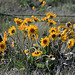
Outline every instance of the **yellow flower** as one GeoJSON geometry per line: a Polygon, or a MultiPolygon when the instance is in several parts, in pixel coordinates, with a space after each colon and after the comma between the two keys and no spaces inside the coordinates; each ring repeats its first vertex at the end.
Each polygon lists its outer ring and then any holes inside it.
{"type": "Polygon", "coordinates": [[[24,36],[26,37],[28,33],[28,31],[26,30],[24,30],[24,36]]]}
{"type": "Polygon", "coordinates": [[[40,41],[42,42],[40,44],[44,47],[48,46],[50,42],[49,38],[47,36],[43,39],[42,37],[40,41]]]}
{"type": "Polygon", "coordinates": [[[54,32],[50,34],[49,37],[50,39],[55,40],[57,38],[57,34],[58,33],[54,32]]]}
{"type": "Polygon", "coordinates": [[[35,22],[39,22],[41,20],[39,19],[35,16],[35,18],[32,14],[31,18],[32,16],[32,20],[33,18],[35,22]]]}
{"type": "Polygon", "coordinates": [[[15,44],[14,39],[11,44],[11,45],[13,48],[15,44]]]}
{"type": "Polygon", "coordinates": [[[37,30],[38,32],[38,27],[34,25],[30,25],[28,28],[28,34],[32,34],[30,35],[36,34],[37,30]]]}
{"type": "Polygon", "coordinates": [[[33,6],[32,9],[33,10],[36,8],[33,6]]]}
{"type": "Polygon", "coordinates": [[[24,53],[27,55],[29,55],[29,52],[26,50],[24,50],[24,53]]]}
{"type": "Polygon", "coordinates": [[[28,34],[28,38],[30,39],[31,38],[31,34],[29,32],[28,34]]]}
{"type": "Polygon", "coordinates": [[[40,46],[37,44],[33,44],[33,46],[38,47],[40,46]]]}
{"type": "Polygon", "coordinates": [[[13,20],[17,23],[16,24],[20,25],[22,22],[22,20],[18,18],[16,18],[13,20]]]}
{"type": "Polygon", "coordinates": [[[43,1],[42,5],[43,7],[46,3],[46,1],[43,1]]]}
{"type": "Polygon", "coordinates": [[[5,53],[4,52],[4,50],[1,54],[3,58],[5,53]]]}
{"type": "Polygon", "coordinates": [[[0,41],[0,51],[4,52],[4,51],[6,48],[6,44],[3,40],[1,43],[0,41]]]}
{"type": "Polygon", "coordinates": [[[75,24],[73,24],[73,28],[75,31],[75,24]]]}
{"type": "Polygon", "coordinates": [[[33,19],[28,18],[24,19],[29,23],[36,22],[32,20],[33,19]]]}
{"type": "Polygon", "coordinates": [[[63,31],[63,33],[69,32],[68,28],[66,27],[64,26],[66,25],[60,24],[62,25],[58,26],[58,31],[61,32],[63,31]]]}
{"type": "Polygon", "coordinates": [[[48,24],[53,25],[58,24],[53,20],[48,19],[47,25],[48,24]]]}
{"type": "Polygon", "coordinates": [[[70,49],[74,46],[74,42],[75,42],[73,38],[71,39],[69,39],[68,44],[68,48],[70,49]]]}
{"type": "Polygon", "coordinates": [[[7,39],[7,32],[5,30],[4,35],[3,41],[5,41],[6,43],[7,39]]]}
{"type": "Polygon", "coordinates": [[[57,27],[53,27],[49,29],[49,33],[52,33],[57,31],[56,28],[57,27]]]}
{"type": "Polygon", "coordinates": [[[40,56],[42,53],[42,51],[36,51],[32,53],[32,56],[40,56]]]}
{"type": "Polygon", "coordinates": [[[67,56],[66,60],[70,59],[68,58],[67,56]]]}
{"type": "Polygon", "coordinates": [[[39,2],[42,2],[42,0],[39,0],[39,2]]]}
{"type": "Polygon", "coordinates": [[[63,42],[67,40],[67,34],[65,33],[61,33],[61,37],[60,38],[62,41],[63,42]]]}
{"type": "Polygon", "coordinates": [[[66,27],[65,26],[63,31],[64,33],[69,32],[68,28],[66,27]]]}
{"type": "Polygon", "coordinates": [[[65,33],[63,34],[67,33],[65,29],[62,33],[65,33]]]}
{"type": "Polygon", "coordinates": [[[56,17],[56,15],[52,13],[49,12],[45,15],[48,16],[51,18],[56,17]]]}
{"type": "Polygon", "coordinates": [[[10,35],[14,35],[16,33],[16,29],[13,25],[12,28],[11,26],[9,30],[8,28],[8,32],[10,35]]]}
{"type": "Polygon", "coordinates": [[[59,27],[58,25],[58,30],[62,30],[65,26],[64,25],[60,25],[59,27]]]}
{"type": "Polygon", "coordinates": [[[19,26],[18,27],[19,30],[23,30],[24,31],[28,29],[28,26],[26,25],[22,25],[22,24],[19,26]]]}
{"type": "Polygon", "coordinates": [[[68,27],[72,29],[72,26],[70,20],[67,24],[68,27]]]}
{"type": "Polygon", "coordinates": [[[75,36],[75,34],[73,30],[72,30],[69,32],[71,36],[75,36]]]}
{"type": "Polygon", "coordinates": [[[69,25],[71,25],[71,22],[69,21],[67,24],[69,28],[69,25]]]}
{"type": "Polygon", "coordinates": [[[49,17],[49,16],[42,18],[41,19],[41,20],[46,21],[50,18],[49,17]]]}
{"type": "Polygon", "coordinates": [[[25,18],[22,23],[22,25],[26,25],[27,24],[27,20],[25,18]]]}
{"type": "Polygon", "coordinates": [[[56,17],[56,15],[52,13],[50,14],[50,18],[56,17]]]}
{"type": "Polygon", "coordinates": [[[53,55],[49,55],[49,59],[55,56],[53,55]]]}
{"type": "Polygon", "coordinates": [[[50,16],[51,13],[49,12],[45,14],[47,15],[45,16],[50,16]]]}
{"type": "Polygon", "coordinates": [[[37,38],[38,40],[38,35],[36,34],[31,36],[32,40],[34,40],[34,42],[37,38]]]}

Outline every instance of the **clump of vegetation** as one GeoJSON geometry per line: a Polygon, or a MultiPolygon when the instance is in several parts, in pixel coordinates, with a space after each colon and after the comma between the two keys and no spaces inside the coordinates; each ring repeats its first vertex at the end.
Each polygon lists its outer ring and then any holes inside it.
{"type": "MultiPolygon", "coordinates": [[[[8,30],[5,30],[3,34],[1,36],[0,34],[0,65],[2,68],[3,72],[0,74],[4,74],[4,72],[7,72],[12,70],[10,69],[15,69],[14,72],[15,70],[14,75],[18,70],[18,72],[22,71],[26,73],[24,74],[38,74],[40,75],[40,73],[43,74],[49,74],[53,75],[57,74],[63,74],[68,71],[68,69],[74,72],[74,66],[73,68],[75,61],[74,51],[75,47],[75,24],[72,24],[69,20],[67,23],[63,24],[61,22],[61,24],[55,21],[54,18],[56,18],[56,14],[49,12],[47,13],[46,13],[45,17],[38,18],[37,16],[32,15],[31,18],[26,17],[26,18],[23,19],[18,17],[14,19],[15,24],[13,26],[9,26],[8,30]],[[41,25],[35,25],[39,23],[40,24],[42,22],[44,22],[46,27],[46,30],[44,30],[44,26],[41,27],[41,25]],[[41,30],[46,31],[43,33],[41,33],[41,30]],[[39,30],[39,29],[40,28],[41,28],[40,33],[39,30]],[[3,38],[2,36],[3,35],[3,38]]],[[[46,5],[46,1],[40,0],[39,0],[40,6],[38,7],[42,8],[46,5]]],[[[28,4],[32,7],[32,10],[34,10],[36,6],[32,4],[28,4]]],[[[30,3],[30,0],[27,0],[28,3],[30,3]]],[[[54,1],[56,0],[51,0],[54,1]]]]}
{"type": "MultiPolygon", "coordinates": [[[[0,41],[0,63],[2,63],[2,66],[6,64],[7,66],[8,62],[10,65],[7,67],[9,67],[8,70],[10,70],[10,69],[15,67],[16,68],[19,70],[27,71],[27,75],[29,73],[31,73],[36,70],[37,71],[39,72],[41,69],[42,73],[44,71],[46,73],[54,74],[58,73],[58,69],[60,69],[63,74],[63,71],[67,68],[68,69],[73,67],[71,66],[70,68],[69,65],[75,65],[73,64],[74,62],[74,58],[73,53],[72,51],[74,50],[75,42],[75,34],[74,32],[75,28],[75,24],[72,25],[71,22],[67,22],[66,25],[59,25],[57,26],[58,23],[53,20],[54,17],[56,17],[56,15],[52,13],[50,13],[50,12],[46,14],[46,17],[40,19],[35,16],[32,15],[31,18],[33,19],[27,18],[24,19],[24,20],[17,18],[14,19],[14,20],[16,24],[16,25],[9,28],[7,32],[6,30],[4,33],[4,37],[2,38],[1,36],[0,41]],[[48,28],[47,33],[46,35],[40,34],[44,36],[39,39],[38,29],[39,29],[35,24],[38,22],[42,22],[40,21],[44,21],[46,24],[48,28]],[[18,33],[18,31],[21,31],[21,34],[18,33]],[[64,68],[65,66],[66,68],[64,68]]],[[[59,72],[60,74],[60,71],[59,72]]]]}

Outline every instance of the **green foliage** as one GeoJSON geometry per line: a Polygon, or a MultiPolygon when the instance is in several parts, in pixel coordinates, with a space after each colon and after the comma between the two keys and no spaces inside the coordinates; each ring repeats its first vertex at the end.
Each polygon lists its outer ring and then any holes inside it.
{"type": "MultiPolygon", "coordinates": [[[[20,69],[25,69],[26,67],[27,71],[29,68],[29,71],[32,71],[32,69],[34,66],[34,65],[39,68],[46,69],[50,68],[50,69],[54,68],[54,61],[49,60],[48,58],[49,55],[53,53],[53,50],[55,54],[56,59],[57,58],[59,58],[58,55],[58,53],[55,53],[58,51],[55,51],[50,47],[53,45],[49,45],[49,49],[48,47],[42,48],[39,49],[43,52],[42,56],[35,57],[31,56],[31,54],[26,56],[23,51],[22,48],[20,48],[20,50],[18,46],[17,46],[16,50],[15,48],[16,51],[13,50],[11,53],[12,56],[9,56],[9,59],[11,59],[11,61],[9,65],[10,65],[8,69],[9,70],[14,67],[18,68],[18,69],[22,68],[20,69]],[[22,52],[16,53],[14,52],[19,51],[21,51],[22,50],[22,52]],[[48,56],[46,56],[47,54],[48,56]]],[[[11,26],[14,25],[15,25],[12,19],[14,18],[8,17],[7,19],[5,15],[4,18],[0,18],[0,20],[2,24],[3,25],[0,25],[2,28],[0,28],[0,31],[3,32],[2,30],[4,29],[5,30],[9,28],[10,26],[11,24],[11,26]],[[13,23],[10,24],[8,23],[9,21],[13,23]]],[[[60,3],[66,3],[70,1],[71,0],[61,0],[61,1],[59,0],[47,0],[48,2],[46,3],[53,5],[53,6],[57,6],[59,2],[60,2],[60,3]]],[[[31,0],[20,0],[22,1],[18,0],[18,2],[21,6],[22,7],[26,6],[26,8],[28,3],[30,6],[33,5],[33,1],[31,0]]],[[[66,7],[71,9],[69,10],[75,11],[75,5],[71,5],[73,6],[68,6],[66,7]]],[[[45,11],[46,7],[47,6],[43,7],[39,7],[40,11],[45,11]]],[[[17,33],[19,34],[19,37],[23,35],[20,35],[23,33],[20,31],[19,30],[15,35],[15,37],[17,37],[17,33]]],[[[64,19],[65,23],[69,20],[67,18],[64,19]]],[[[18,44],[18,45],[21,44],[21,45],[21,47],[23,47],[23,45],[21,43],[23,43],[21,42],[19,43],[18,44]]],[[[45,25],[42,25],[44,26],[41,26],[43,29],[45,25]]],[[[5,66],[6,65],[2,65],[4,69],[5,66]]],[[[38,25],[41,25],[41,23],[39,24],[38,22],[38,25]]],[[[38,31],[40,32],[43,30],[38,31]]],[[[21,37],[20,41],[22,39],[21,37]]],[[[53,41],[49,42],[52,43],[52,42],[53,41]]],[[[56,19],[58,20],[57,17],[56,19]]],[[[12,49],[14,49],[13,47],[12,49]]],[[[34,69],[36,69],[35,67],[34,69]]]]}
{"type": "Polygon", "coordinates": [[[43,53],[44,54],[46,54],[46,51],[43,47],[41,50],[43,53]]]}
{"type": "Polygon", "coordinates": [[[33,63],[34,56],[33,58],[30,54],[27,60],[28,60],[28,63],[31,63],[32,66],[34,62],[33,63]]]}
{"type": "Polygon", "coordinates": [[[44,68],[44,64],[38,63],[36,63],[37,67],[42,68],[44,68]]]}
{"type": "Polygon", "coordinates": [[[40,8],[39,7],[40,11],[45,11],[45,8],[41,7],[40,8]]]}
{"type": "Polygon", "coordinates": [[[23,63],[20,61],[16,61],[15,64],[16,67],[20,68],[24,67],[23,63]]]}

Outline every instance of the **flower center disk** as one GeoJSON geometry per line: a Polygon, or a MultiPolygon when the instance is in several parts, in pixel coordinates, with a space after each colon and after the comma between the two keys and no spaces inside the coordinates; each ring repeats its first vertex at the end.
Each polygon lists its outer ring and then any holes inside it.
{"type": "Polygon", "coordinates": [[[46,44],[47,42],[46,38],[44,41],[43,39],[43,43],[46,44]]]}
{"type": "Polygon", "coordinates": [[[33,29],[29,30],[33,33],[36,31],[33,29]]]}
{"type": "Polygon", "coordinates": [[[4,47],[3,43],[1,46],[2,50],[4,47]]]}
{"type": "Polygon", "coordinates": [[[52,36],[54,39],[56,35],[54,34],[52,36]]]}
{"type": "Polygon", "coordinates": [[[15,33],[15,30],[12,30],[12,33],[15,33]]]}

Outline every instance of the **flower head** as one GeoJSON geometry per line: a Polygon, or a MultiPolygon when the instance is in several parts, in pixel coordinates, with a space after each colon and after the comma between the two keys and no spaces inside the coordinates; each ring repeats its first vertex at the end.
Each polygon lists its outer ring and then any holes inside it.
{"type": "Polygon", "coordinates": [[[38,30],[38,27],[34,25],[30,25],[28,28],[28,34],[33,35],[34,33],[35,35],[38,30]]]}
{"type": "Polygon", "coordinates": [[[50,34],[49,37],[50,39],[55,40],[57,38],[57,34],[58,33],[54,32],[50,34]]]}
{"type": "Polygon", "coordinates": [[[6,44],[3,40],[1,43],[0,41],[0,51],[4,52],[4,51],[6,48],[6,44]]]}
{"type": "Polygon", "coordinates": [[[65,26],[62,24],[59,26],[58,25],[58,30],[62,31],[63,30],[65,26]]]}
{"type": "Polygon", "coordinates": [[[56,15],[52,13],[49,12],[45,15],[48,16],[51,18],[56,17],[56,15]]]}
{"type": "Polygon", "coordinates": [[[29,55],[29,52],[26,50],[24,50],[24,53],[27,55],[29,55]]]}
{"type": "Polygon", "coordinates": [[[43,39],[42,37],[40,41],[42,42],[40,44],[44,47],[48,46],[50,42],[49,38],[47,36],[43,39]]]}
{"type": "Polygon", "coordinates": [[[36,33],[35,35],[31,35],[32,40],[36,41],[34,40],[38,39],[38,35],[36,33]]]}
{"type": "Polygon", "coordinates": [[[13,48],[15,44],[14,39],[11,44],[11,45],[13,48]]]}
{"type": "Polygon", "coordinates": [[[57,31],[56,28],[57,27],[53,27],[49,29],[49,33],[52,33],[57,31]]]}
{"type": "Polygon", "coordinates": [[[49,54],[49,59],[55,56],[51,54],[50,56],[49,54]]]}
{"type": "Polygon", "coordinates": [[[47,17],[41,18],[41,20],[46,21],[48,21],[49,17],[48,15],[47,17]]]}
{"type": "Polygon", "coordinates": [[[27,23],[27,21],[28,20],[24,19],[21,25],[26,25],[27,23]]]}
{"type": "Polygon", "coordinates": [[[68,48],[70,49],[74,46],[74,42],[75,42],[73,38],[71,39],[69,39],[68,44],[68,48]]]}
{"type": "Polygon", "coordinates": [[[70,20],[67,24],[68,27],[72,29],[72,26],[70,20]]]}
{"type": "Polygon", "coordinates": [[[48,24],[53,25],[58,24],[53,20],[48,19],[47,25],[48,24]]]}
{"type": "Polygon", "coordinates": [[[67,40],[67,34],[65,33],[61,33],[61,37],[60,38],[62,41],[63,42],[67,40]]]}
{"type": "Polygon", "coordinates": [[[73,30],[72,30],[69,32],[72,37],[75,36],[75,34],[73,30]]]}
{"type": "Polygon", "coordinates": [[[39,45],[37,44],[33,44],[34,47],[39,47],[39,45]]]}
{"type": "Polygon", "coordinates": [[[22,22],[22,20],[18,18],[16,18],[13,20],[17,23],[16,24],[20,25],[22,22]]]}
{"type": "Polygon", "coordinates": [[[36,51],[32,53],[32,56],[40,56],[42,53],[42,51],[36,51]]]}
{"type": "Polygon", "coordinates": [[[22,23],[19,27],[18,25],[18,29],[21,30],[25,31],[29,28],[28,27],[27,25],[22,25],[22,23]]]}
{"type": "Polygon", "coordinates": [[[75,24],[73,24],[73,28],[75,31],[75,24]]]}
{"type": "Polygon", "coordinates": [[[16,29],[15,26],[12,26],[12,28],[11,26],[9,30],[8,28],[8,32],[10,35],[14,35],[16,33],[16,29]]]}
{"type": "Polygon", "coordinates": [[[4,35],[3,41],[7,41],[7,32],[5,30],[4,35]]]}
{"type": "Polygon", "coordinates": [[[28,18],[24,19],[29,23],[36,22],[32,20],[33,19],[28,18]]]}
{"type": "Polygon", "coordinates": [[[32,16],[31,15],[32,19],[34,19],[35,22],[39,22],[41,20],[39,19],[35,16],[36,17],[32,16]]]}
{"type": "Polygon", "coordinates": [[[24,30],[24,36],[26,37],[28,35],[28,31],[26,30],[24,30]]]}
{"type": "Polygon", "coordinates": [[[36,8],[33,6],[32,9],[33,10],[36,8]]]}
{"type": "Polygon", "coordinates": [[[39,0],[39,2],[42,2],[42,0],[39,0]]]}
{"type": "Polygon", "coordinates": [[[41,5],[44,6],[46,3],[46,1],[43,1],[41,5]]]}

